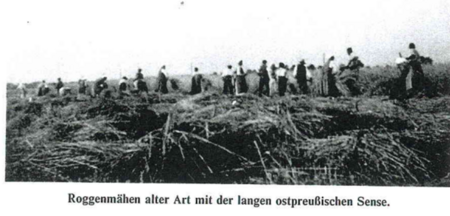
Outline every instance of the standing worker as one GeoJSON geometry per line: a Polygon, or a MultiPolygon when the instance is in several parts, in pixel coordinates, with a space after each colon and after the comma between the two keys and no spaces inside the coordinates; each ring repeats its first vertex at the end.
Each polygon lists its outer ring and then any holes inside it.
{"type": "Polygon", "coordinates": [[[234,73],[232,69],[232,65],[228,65],[226,69],[221,72],[221,75],[224,83],[223,88],[223,94],[233,94],[233,75],[234,73]]]}
{"type": "Polygon", "coordinates": [[[323,67],[322,69],[321,86],[320,92],[322,96],[331,96],[333,97],[338,95],[338,89],[336,88],[335,79],[334,75],[335,75],[337,69],[335,63],[334,64],[335,57],[331,56],[327,61],[323,67]]]}
{"type": "Polygon", "coordinates": [[[235,82],[236,88],[236,95],[240,95],[246,92],[247,92],[247,88],[246,77],[245,71],[243,67],[243,60],[239,61],[238,66],[236,72],[235,82]]]}
{"type": "Polygon", "coordinates": [[[202,92],[202,79],[203,79],[202,75],[197,67],[194,68],[194,73],[191,82],[191,92],[190,92],[192,95],[197,94],[202,92]]]}
{"type": "Polygon", "coordinates": [[[359,69],[364,66],[357,55],[353,52],[353,50],[350,46],[347,50],[348,57],[348,61],[347,65],[343,68],[343,70],[347,69],[350,71],[347,73],[345,73],[340,76],[338,82],[344,84],[348,90],[348,92],[344,94],[349,96],[362,94],[359,88],[357,87],[357,83],[359,79],[359,69]]]}
{"type": "Polygon", "coordinates": [[[278,86],[279,96],[284,96],[287,89],[287,82],[288,80],[286,76],[287,76],[287,70],[285,64],[281,62],[279,63],[279,67],[276,71],[276,74],[278,82],[278,86]]]}
{"type": "Polygon", "coordinates": [[[266,60],[263,60],[262,63],[258,72],[259,78],[259,96],[262,96],[263,94],[267,96],[269,96],[269,82],[270,80],[268,71],[267,62],[266,60]]]}
{"type": "Polygon", "coordinates": [[[49,93],[50,90],[45,80],[44,79],[38,87],[38,92],[37,96],[40,97],[45,95],[49,93]]]}
{"type": "Polygon", "coordinates": [[[160,92],[160,93],[164,94],[168,93],[167,84],[167,80],[168,80],[167,76],[166,67],[164,64],[159,71],[158,76],[158,86],[156,91],[160,92]]]}
{"type": "Polygon", "coordinates": [[[298,84],[299,92],[301,94],[307,94],[309,90],[308,87],[308,72],[304,60],[301,60],[299,64],[297,64],[295,69],[294,70],[293,75],[295,78],[298,84]]]}
{"type": "Polygon", "coordinates": [[[270,81],[269,82],[269,95],[272,96],[276,93],[277,89],[277,80],[276,71],[277,69],[275,64],[272,64],[270,68],[269,77],[270,81]]]}
{"type": "Polygon", "coordinates": [[[142,72],[142,69],[140,68],[138,68],[138,70],[136,74],[135,79],[133,81],[133,85],[135,90],[139,90],[139,81],[144,79],[142,72]]]}
{"type": "Polygon", "coordinates": [[[64,87],[64,85],[60,77],[59,79],[58,77],[56,86],[57,94],[60,95],[60,89],[64,87]]]}
{"type": "Polygon", "coordinates": [[[142,69],[140,68],[138,68],[138,73],[137,71],[135,80],[140,80],[144,79],[144,77],[142,73],[142,69]]]}
{"type": "Polygon", "coordinates": [[[411,89],[417,92],[422,90],[424,86],[423,87],[424,77],[424,73],[421,65],[419,52],[416,49],[416,47],[414,43],[409,43],[410,54],[406,59],[411,67],[411,71],[408,75],[407,80],[407,91],[411,89]]]}
{"type": "Polygon", "coordinates": [[[80,79],[78,82],[79,87],[78,88],[78,94],[81,95],[86,95],[86,91],[88,87],[87,82],[87,80],[85,79],[80,79]]]}

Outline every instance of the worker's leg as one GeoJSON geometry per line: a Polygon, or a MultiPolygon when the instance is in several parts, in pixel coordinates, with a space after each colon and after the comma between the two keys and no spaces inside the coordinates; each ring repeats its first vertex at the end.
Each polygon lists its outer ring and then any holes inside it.
{"type": "Polygon", "coordinates": [[[264,94],[267,96],[269,96],[270,89],[269,84],[270,80],[267,78],[265,78],[264,81],[263,95],[264,94]]]}
{"type": "Polygon", "coordinates": [[[264,87],[264,79],[265,78],[261,77],[259,79],[259,85],[258,92],[259,96],[262,96],[264,87]]]}

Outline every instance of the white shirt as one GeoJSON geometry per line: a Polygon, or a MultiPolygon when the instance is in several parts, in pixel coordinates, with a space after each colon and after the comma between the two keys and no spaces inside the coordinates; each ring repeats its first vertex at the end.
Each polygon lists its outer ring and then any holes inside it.
{"type": "Polygon", "coordinates": [[[296,77],[297,76],[297,72],[298,66],[296,63],[293,69],[293,76],[296,77]]]}
{"type": "Polygon", "coordinates": [[[399,57],[399,58],[396,59],[395,63],[398,65],[402,64],[408,61],[404,58],[399,57]]]}
{"type": "Polygon", "coordinates": [[[287,73],[287,70],[284,68],[278,68],[276,71],[277,78],[278,77],[285,77],[287,73]]]}
{"type": "Polygon", "coordinates": [[[168,75],[166,71],[166,69],[161,69],[160,72],[163,73],[167,78],[168,75]]]}
{"type": "Polygon", "coordinates": [[[329,67],[332,71],[333,74],[337,72],[337,67],[334,61],[330,61],[329,66],[329,67]]]}
{"type": "Polygon", "coordinates": [[[243,66],[238,66],[236,72],[237,75],[244,75],[245,74],[245,70],[243,66]],[[242,73],[241,71],[242,68],[242,73]]]}
{"type": "Polygon", "coordinates": [[[127,83],[127,80],[123,79],[122,78],[119,82],[119,86],[120,85],[123,83],[127,83]]]}
{"type": "Polygon", "coordinates": [[[348,61],[350,61],[354,59],[354,58],[358,58],[358,57],[353,51],[348,57],[348,61]]]}
{"type": "Polygon", "coordinates": [[[231,69],[227,68],[221,72],[221,76],[223,77],[228,76],[232,76],[234,73],[235,72],[231,69]]]}

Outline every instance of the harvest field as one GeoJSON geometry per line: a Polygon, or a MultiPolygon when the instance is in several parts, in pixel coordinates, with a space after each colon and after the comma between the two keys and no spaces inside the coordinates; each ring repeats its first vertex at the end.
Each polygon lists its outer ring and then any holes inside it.
{"type": "MultiPolygon", "coordinates": [[[[426,93],[404,101],[389,99],[399,73],[397,68],[377,67],[362,69],[360,84],[364,94],[359,97],[329,98],[289,94],[284,97],[259,97],[254,93],[257,88],[257,76],[251,72],[247,77],[250,84],[249,93],[239,97],[221,95],[222,81],[218,75],[207,75],[212,86],[205,92],[192,96],[188,94],[190,87],[190,76],[175,77],[169,84],[169,94],[161,95],[153,91],[147,96],[137,96],[118,98],[113,93],[113,98],[76,100],[76,95],[57,98],[54,93],[31,102],[18,98],[19,92],[12,83],[7,86],[6,181],[116,182],[280,184],[336,185],[433,186],[450,186],[450,64],[424,65],[429,87],[426,93]]],[[[150,89],[155,88],[155,78],[148,78],[150,89]]],[[[111,80],[109,86],[114,86],[117,81],[111,80]]],[[[76,87],[75,83],[68,84],[76,87]]]]}

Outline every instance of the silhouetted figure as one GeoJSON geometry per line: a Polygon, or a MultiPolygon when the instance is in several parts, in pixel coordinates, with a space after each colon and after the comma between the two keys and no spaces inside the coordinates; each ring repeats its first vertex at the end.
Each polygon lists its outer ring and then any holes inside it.
{"type": "Polygon", "coordinates": [[[411,72],[408,75],[406,79],[407,79],[407,91],[410,90],[417,92],[423,90],[424,79],[425,79],[420,59],[421,57],[419,53],[416,49],[416,47],[414,43],[410,43],[409,46],[410,51],[410,55],[405,59],[408,60],[408,61],[411,68],[411,72]]]}
{"type": "Polygon", "coordinates": [[[269,95],[272,96],[277,92],[277,79],[276,72],[277,68],[275,64],[272,64],[270,68],[269,75],[269,95]]]}
{"type": "Polygon", "coordinates": [[[191,91],[190,93],[194,95],[202,92],[202,81],[203,77],[201,73],[199,71],[197,67],[195,68],[194,69],[194,73],[191,82],[191,91]]]}
{"type": "Polygon", "coordinates": [[[57,81],[56,88],[55,86],[58,95],[60,95],[60,89],[64,87],[64,85],[60,77],[59,79],[58,77],[57,81]]]}
{"type": "MultiPolygon", "coordinates": [[[[396,59],[397,68],[400,70],[400,76],[397,81],[393,85],[391,89],[390,96],[391,99],[398,99],[402,100],[407,98],[408,97],[407,90],[408,81],[411,81],[407,79],[408,75],[411,71],[411,68],[407,59],[402,57],[401,53],[399,53],[399,58],[396,59]]],[[[409,85],[411,84],[410,82],[409,85]]]]}
{"type": "Polygon", "coordinates": [[[234,73],[232,69],[232,65],[228,65],[226,69],[221,72],[222,79],[224,83],[223,88],[223,94],[233,94],[233,77],[234,73]]]}
{"type": "Polygon", "coordinates": [[[138,68],[138,72],[136,74],[135,82],[136,80],[140,80],[144,79],[144,77],[142,73],[142,69],[140,68],[138,68]]]}
{"type": "Polygon", "coordinates": [[[167,66],[163,65],[160,70],[158,74],[158,86],[156,90],[156,91],[161,93],[164,94],[168,93],[167,84],[167,80],[168,80],[167,76],[166,67],[167,66]]]}
{"type": "Polygon", "coordinates": [[[258,72],[259,78],[259,96],[262,96],[263,94],[267,96],[269,96],[270,89],[269,86],[269,81],[270,81],[268,69],[267,62],[266,60],[263,60],[258,72]]]}
{"type": "Polygon", "coordinates": [[[236,95],[239,95],[244,93],[247,92],[248,87],[246,81],[246,75],[245,71],[243,67],[243,60],[239,61],[238,66],[236,72],[235,82],[236,88],[236,95]]]}
{"type": "Polygon", "coordinates": [[[293,74],[298,84],[300,94],[307,94],[308,92],[308,85],[307,80],[308,82],[307,71],[307,70],[304,59],[303,61],[302,59],[299,64],[297,64],[293,74]]]}
{"type": "Polygon", "coordinates": [[[144,75],[142,74],[142,70],[143,69],[139,68],[133,83],[134,87],[134,91],[138,93],[144,92],[147,93],[149,92],[147,84],[144,79],[144,75]]]}
{"type": "Polygon", "coordinates": [[[286,75],[287,77],[287,70],[285,65],[283,64],[285,63],[279,63],[279,67],[276,71],[277,78],[278,82],[278,88],[279,96],[284,96],[287,89],[287,80],[288,82],[286,75]]]}

